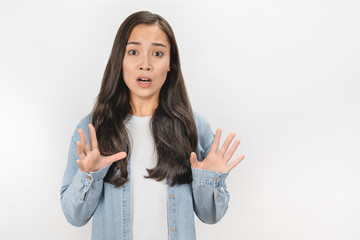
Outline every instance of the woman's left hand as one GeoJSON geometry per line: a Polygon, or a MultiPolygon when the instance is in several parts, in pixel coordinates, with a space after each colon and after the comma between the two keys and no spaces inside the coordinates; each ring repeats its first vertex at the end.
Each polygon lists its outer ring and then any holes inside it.
{"type": "Polygon", "coordinates": [[[231,143],[235,136],[235,133],[232,133],[227,137],[218,153],[217,151],[219,146],[220,138],[222,130],[221,129],[217,129],[210,151],[206,158],[202,161],[198,163],[197,157],[195,152],[191,152],[190,161],[193,168],[206,170],[218,172],[225,173],[229,172],[236,166],[244,159],[245,155],[241,155],[234,161],[229,164],[228,163],[232,156],[236,150],[240,143],[240,140],[236,139],[228,152],[228,149],[231,143]]]}

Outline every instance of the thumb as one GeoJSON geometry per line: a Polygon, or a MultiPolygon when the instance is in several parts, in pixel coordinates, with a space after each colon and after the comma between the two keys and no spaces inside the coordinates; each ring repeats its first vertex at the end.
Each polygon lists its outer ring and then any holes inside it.
{"type": "Polygon", "coordinates": [[[126,152],[119,152],[110,156],[104,157],[104,159],[107,164],[107,165],[112,164],[112,163],[125,158],[127,156],[126,152]]]}
{"type": "Polygon", "coordinates": [[[191,152],[190,159],[191,165],[194,167],[198,165],[198,163],[197,156],[195,152],[191,152]]]}

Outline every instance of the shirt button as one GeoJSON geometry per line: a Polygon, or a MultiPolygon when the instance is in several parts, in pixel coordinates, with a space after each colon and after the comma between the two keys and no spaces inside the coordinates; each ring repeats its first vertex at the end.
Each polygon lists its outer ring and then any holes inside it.
{"type": "Polygon", "coordinates": [[[172,195],[170,195],[170,199],[174,199],[174,196],[172,195]]]}
{"type": "Polygon", "coordinates": [[[218,177],[217,176],[216,181],[219,181],[221,179],[218,177]]]}
{"type": "Polygon", "coordinates": [[[176,231],[176,228],[174,227],[170,230],[175,231],[176,231]]]}
{"type": "Polygon", "coordinates": [[[90,180],[93,178],[89,177],[86,179],[90,180]]]}

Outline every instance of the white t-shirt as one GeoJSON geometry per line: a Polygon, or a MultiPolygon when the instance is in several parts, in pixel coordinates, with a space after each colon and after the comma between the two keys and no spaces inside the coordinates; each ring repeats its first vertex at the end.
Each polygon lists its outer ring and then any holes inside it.
{"type": "Polygon", "coordinates": [[[133,240],[168,240],[168,228],[167,205],[167,186],[165,180],[159,182],[150,178],[144,178],[144,176],[148,176],[147,168],[150,169],[156,166],[157,159],[157,155],[152,134],[150,128],[150,121],[152,116],[142,117],[132,116],[126,124],[130,139],[131,145],[130,168],[131,201],[132,205],[132,232],[133,240]]]}

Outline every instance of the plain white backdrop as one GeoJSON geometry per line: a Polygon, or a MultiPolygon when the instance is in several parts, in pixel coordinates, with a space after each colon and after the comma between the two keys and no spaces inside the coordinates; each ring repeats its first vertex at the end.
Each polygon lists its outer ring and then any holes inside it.
{"type": "Polygon", "coordinates": [[[196,221],[198,239],[257,240],[360,240],[360,50],[360,2],[353,0],[315,0],[293,1],[278,0],[232,1],[227,0],[175,1],[158,0],[146,1],[8,1],[0,0],[0,100],[1,168],[0,239],[90,239],[91,223],[79,229],[66,222],[60,207],[60,187],[67,158],[67,153],[73,131],[81,118],[90,112],[99,90],[102,77],[118,27],[127,16],[138,10],[148,10],[162,15],[172,26],[178,41],[183,72],[193,109],[208,119],[214,130],[219,127],[227,134],[234,130],[242,141],[236,155],[246,154],[245,160],[229,174],[227,182],[231,197],[229,211],[217,225],[207,225],[196,221]]]}

